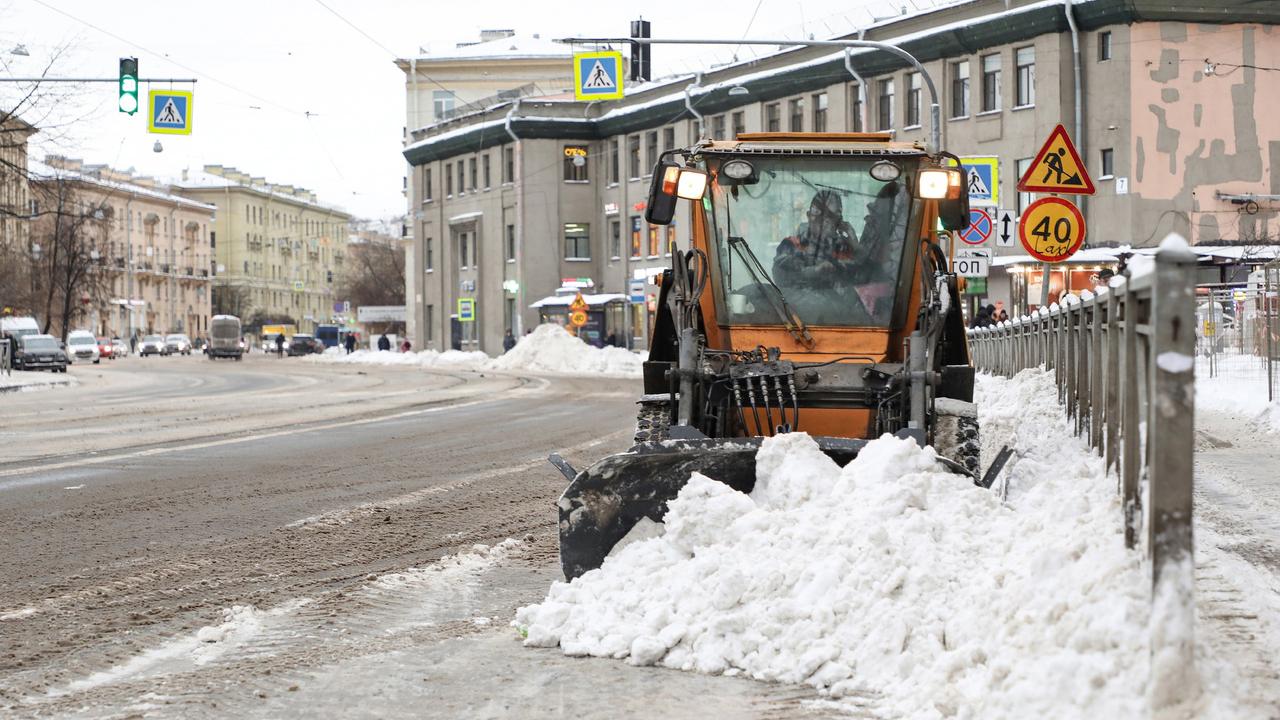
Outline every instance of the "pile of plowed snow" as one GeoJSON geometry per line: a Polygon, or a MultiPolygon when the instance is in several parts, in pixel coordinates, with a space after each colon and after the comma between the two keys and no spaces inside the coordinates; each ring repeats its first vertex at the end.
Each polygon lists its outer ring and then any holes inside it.
{"type": "Polygon", "coordinates": [[[562,374],[618,377],[638,377],[642,375],[644,356],[616,347],[597,348],[581,341],[559,325],[543,324],[519,340],[513,349],[488,363],[488,368],[504,370],[521,370],[562,374]]]}
{"type": "Polygon", "coordinates": [[[519,609],[514,623],[531,646],[555,647],[570,655],[591,655],[708,673],[745,674],[762,680],[810,684],[835,697],[870,694],[887,717],[1142,717],[1148,658],[1149,581],[1140,571],[1140,555],[1124,548],[1114,479],[1106,479],[1101,463],[1071,432],[1057,405],[1051,374],[1029,370],[1012,380],[984,378],[978,394],[986,446],[1015,445],[1021,451],[1004,476],[1011,483],[1007,500],[939,467],[933,450],[887,436],[871,442],[849,466],[839,469],[803,432],[769,438],[758,452],[756,489],[748,496],[696,473],[671,504],[661,534],[625,544],[599,568],[569,583],[555,583],[544,602],[519,609]]]}
{"type": "Polygon", "coordinates": [[[358,350],[350,354],[339,348],[329,348],[324,354],[304,357],[308,362],[433,367],[450,367],[588,376],[623,377],[641,377],[644,357],[623,348],[611,347],[598,348],[579,340],[557,324],[542,324],[519,340],[512,350],[494,359],[480,351],[466,352],[451,350],[440,352],[433,350],[405,353],[386,351],[358,350]]]}

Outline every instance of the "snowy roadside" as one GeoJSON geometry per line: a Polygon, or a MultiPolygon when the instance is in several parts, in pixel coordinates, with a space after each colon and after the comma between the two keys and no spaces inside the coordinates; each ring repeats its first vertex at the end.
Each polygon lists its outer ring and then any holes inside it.
{"type": "Polygon", "coordinates": [[[406,353],[359,350],[349,354],[339,348],[331,348],[322,355],[304,357],[307,362],[370,365],[413,366],[427,368],[447,368],[528,372],[554,375],[635,378],[642,376],[644,355],[614,347],[597,348],[581,341],[556,324],[543,324],[519,340],[515,348],[495,359],[480,351],[466,352],[451,350],[440,352],[433,350],[406,353]]]}
{"type": "Polygon", "coordinates": [[[1205,363],[1201,363],[1196,372],[1196,408],[1242,417],[1258,431],[1266,433],[1280,433],[1280,399],[1269,403],[1265,374],[1253,378],[1232,373],[1230,367],[1217,377],[1210,377],[1205,363]]]}
{"type": "Polygon", "coordinates": [[[0,373],[0,392],[17,392],[32,391],[71,386],[78,384],[74,378],[64,375],[56,375],[51,372],[25,371],[13,371],[12,374],[0,373]]]}
{"type": "MultiPolygon", "coordinates": [[[[838,468],[802,433],[767,440],[757,457],[757,485],[749,497],[696,474],[670,507],[663,532],[620,548],[602,567],[570,583],[554,583],[545,601],[520,609],[514,622],[529,646],[558,647],[566,654],[624,658],[630,663],[811,685],[832,696],[877,695],[879,711],[893,717],[1138,717],[1147,714],[1149,582],[1140,553],[1124,550],[1115,482],[1083,441],[1073,436],[1048,373],[1029,370],[1012,379],[982,377],[977,391],[985,458],[1007,442],[1018,452],[1004,473],[1007,501],[937,467],[932,450],[887,437],[874,441],[846,468],[838,468]]],[[[1223,666],[1202,651],[1200,670],[1208,689],[1201,705],[1215,717],[1237,717],[1223,666]]]]}

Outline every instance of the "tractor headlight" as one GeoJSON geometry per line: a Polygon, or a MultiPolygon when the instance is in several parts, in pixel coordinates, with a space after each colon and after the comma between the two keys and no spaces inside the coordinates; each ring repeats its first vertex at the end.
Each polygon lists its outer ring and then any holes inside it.
{"type": "Polygon", "coordinates": [[[917,197],[924,199],[932,199],[941,200],[958,198],[963,185],[962,175],[958,169],[952,168],[932,168],[923,170],[919,173],[917,185],[917,197]]]}
{"type": "Polygon", "coordinates": [[[677,196],[684,199],[697,200],[702,198],[706,189],[708,177],[706,173],[700,170],[686,168],[681,170],[677,186],[677,196]]]}

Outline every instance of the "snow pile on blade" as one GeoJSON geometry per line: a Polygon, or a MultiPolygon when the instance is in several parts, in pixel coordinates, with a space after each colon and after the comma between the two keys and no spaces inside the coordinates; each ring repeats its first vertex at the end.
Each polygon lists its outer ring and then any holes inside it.
{"type": "Polygon", "coordinates": [[[1149,582],[1140,571],[1140,554],[1124,550],[1114,479],[1107,479],[1099,460],[1071,432],[1058,407],[1051,374],[1028,370],[1014,379],[982,378],[978,403],[987,448],[1009,443],[1021,451],[1007,471],[1009,501],[937,466],[934,452],[888,436],[872,441],[848,467],[839,468],[802,432],[769,438],[758,452],[757,484],[749,497],[696,473],[669,507],[663,534],[627,543],[601,566],[570,583],[555,583],[544,602],[519,609],[514,623],[531,646],[560,647],[565,654],[601,656],[706,673],[743,673],[761,680],[811,684],[835,697],[871,694],[888,717],[1141,717],[1148,665],[1149,582]]]}
{"type": "Polygon", "coordinates": [[[499,370],[519,370],[559,374],[622,377],[641,377],[644,357],[623,348],[613,347],[596,348],[576,338],[559,325],[544,323],[519,340],[513,349],[488,363],[487,367],[499,370]]]}
{"type": "Polygon", "coordinates": [[[305,361],[316,363],[328,363],[370,365],[386,365],[432,367],[478,366],[490,359],[488,355],[479,351],[468,352],[449,350],[442,352],[431,350],[404,353],[388,351],[357,350],[348,355],[342,348],[329,348],[321,355],[311,355],[303,357],[305,361]]]}

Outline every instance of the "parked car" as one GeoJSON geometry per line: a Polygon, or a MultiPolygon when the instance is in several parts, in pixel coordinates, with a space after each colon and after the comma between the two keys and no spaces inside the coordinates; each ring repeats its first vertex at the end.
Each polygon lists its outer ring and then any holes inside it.
{"type": "Polygon", "coordinates": [[[118,337],[110,339],[113,350],[113,357],[125,357],[130,354],[129,345],[118,337]]]}
{"type": "Polygon", "coordinates": [[[69,333],[66,340],[66,346],[67,354],[72,361],[91,360],[95,365],[99,363],[101,357],[98,342],[93,333],[83,330],[77,330],[69,333]]]}
{"type": "Polygon", "coordinates": [[[19,370],[49,370],[53,372],[66,372],[69,361],[68,355],[60,348],[58,339],[48,334],[29,334],[18,337],[18,347],[13,362],[13,368],[19,370]]]}
{"type": "Polygon", "coordinates": [[[289,356],[299,356],[323,352],[323,345],[311,335],[307,334],[295,334],[286,347],[286,351],[289,356]]]}
{"type": "Polygon", "coordinates": [[[178,353],[184,355],[190,355],[192,351],[192,343],[189,337],[184,334],[171,334],[165,337],[165,343],[169,354],[178,353]]]}
{"type": "Polygon", "coordinates": [[[111,338],[103,336],[97,338],[97,342],[99,351],[100,358],[115,359],[115,351],[111,338]]]}
{"type": "Polygon", "coordinates": [[[166,356],[170,354],[164,336],[154,335],[145,335],[139,345],[139,355],[142,357],[155,354],[156,355],[166,356]]]}

